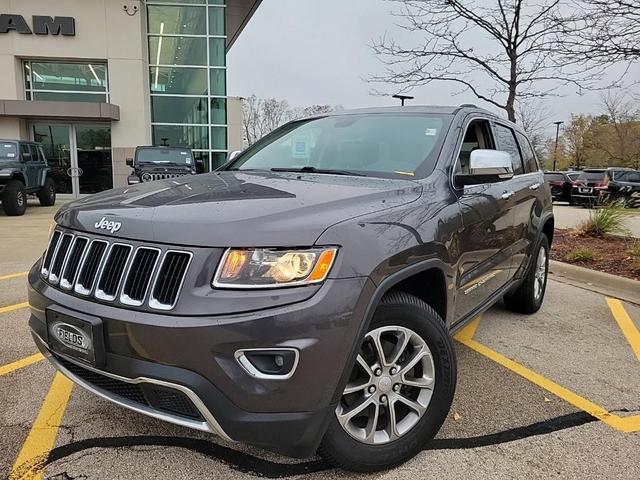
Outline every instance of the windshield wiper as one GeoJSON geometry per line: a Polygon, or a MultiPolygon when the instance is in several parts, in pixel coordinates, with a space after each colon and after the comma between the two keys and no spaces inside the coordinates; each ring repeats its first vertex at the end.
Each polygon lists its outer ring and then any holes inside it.
{"type": "Polygon", "coordinates": [[[329,174],[337,175],[354,176],[366,176],[362,174],[346,170],[323,169],[319,169],[315,167],[311,166],[306,166],[299,168],[271,168],[271,172],[281,172],[304,173],[329,174]]]}

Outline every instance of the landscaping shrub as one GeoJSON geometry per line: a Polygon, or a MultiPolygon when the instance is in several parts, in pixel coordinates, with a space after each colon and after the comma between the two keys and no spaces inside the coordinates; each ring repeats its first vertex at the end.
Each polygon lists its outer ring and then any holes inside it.
{"type": "Polygon", "coordinates": [[[579,227],[579,231],[582,235],[596,237],[601,237],[613,234],[628,234],[628,230],[624,223],[625,215],[624,208],[618,203],[613,203],[604,205],[590,213],[590,217],[579,227]]]}
{"type": "Polygon", "coordinates": [[[596,258],[592,250],[585,248],[580,248],[570,252],[566,256],[567,261],[572,262],[591,262],[596,258]]]}

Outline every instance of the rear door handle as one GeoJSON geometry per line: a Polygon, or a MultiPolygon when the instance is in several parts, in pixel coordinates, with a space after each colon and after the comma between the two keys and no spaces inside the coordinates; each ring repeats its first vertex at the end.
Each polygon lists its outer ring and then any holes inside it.
{"type": "Polygon", "coordinates": [[[540,188],[541,184],[540,183],[536,183],[532,185],[528,188],[531,190],[538,190],[540,188]]]}
{"type": "Polygon", "coordinates": [[[501,198],[504,200],[506,200],[512,197],[515,193],[514,191],[506,191],[502,194],[501,198]]]}

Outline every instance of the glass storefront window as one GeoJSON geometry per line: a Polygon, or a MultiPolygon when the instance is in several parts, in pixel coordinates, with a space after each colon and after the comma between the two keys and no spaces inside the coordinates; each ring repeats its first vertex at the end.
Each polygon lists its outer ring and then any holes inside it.
{"type": "Polygon", "coordinates": [[[210,42],[209,55],[210,56],[209,61],[209,66],[225,66],[226,62],[226,39],[220,38],[212,38],[208,41],[210,42]]]}
{"type": "Polygon", "coordinates": [[[150,81],[152,93],[180,94],[195,95],[208,95],[207,80],[207,70],[198,68],[174,67],[150,67],[150,81]]]}
{"type": "Polygon", "coordinates": [[[215,150],[227,150],[227,129],[224,127],[211,127],[211,148],[215,150]]]}
{"type": "Polygon", "coordinates": [[[217,7],[212,7],[208,9],[209,13],[209,35],[225,35],[225,9],[217,7]]]}
{"type": "Polygon", "coordinates": [[[207,97],[182,97],[160,96],[151,96],[152,118],[152,122],[161,123],[209,124],[208,117],[207,97]]]}
{"type": "Polygon", "coordinates": [[[226,163],[226,159],[227,153],[213,152],[211,155],[211,169],[213,170],[217,168],[218,168],[226,163]]]}
{"type": "Polygon", "coordinates": [[[155,65],[207,65],[207,51],[206,38],[194,37],[167,37],[153,36],[149,38],[149,54],[150,64],[155,65]]]}
{"type": "Polygon", "coordinates": [[[198,126],[176,125],[167,126],[163,125],[155,125],[152,127],[153,139],[153,144],[160,146],[176,146],[174,147],[187,146],[196,149],[205,150],[209,150],[209,144],[206,126],[198,126]]]}
{"type": "Polygon", "coordinates": [[[226,125],[227,123],[227,118],[226,99],[218,98],[211,98],[211,124],[226,125]]]}
{"type": "Polygon", "coordinates": [[[153,34],[167,35],[178,34],[200,35],[207,36],[206,21],[206,7],[196,6],[172,6],[150,5],[147,7],[148,17],[148,33],[153,34]]]}
{"type": "Polygon", "coordinates": [[[107,66],[103,64],[36,61],[24,61],[25,93],[27,100],[68,101],[95,102],[108,102],[108,94],[107,66]]]}
{"type": "Polygon", "coordinates": [[[223,69],[210,69],[210,80],[211,84],[210,87],[210,91],[211,95],[215,95],[226,96],[226,71],[223,69]]]}

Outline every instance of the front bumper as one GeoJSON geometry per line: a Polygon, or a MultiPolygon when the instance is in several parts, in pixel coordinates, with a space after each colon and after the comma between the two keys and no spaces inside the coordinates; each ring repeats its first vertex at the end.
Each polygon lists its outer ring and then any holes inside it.
{"type": "Polygon", "coordinates": [[[30,326],[38,348],[49,358],[56,368],[80,385],[120,405],[173,423],[214,433],[228,439],[259,446],[292,457],[305,457],[314,453],[335,407],[333,400],[357,341],[374,288],[373,282],[365,278],[329,280],[310,299],[294,304],[241,314],[206,316],[182,316],[135,311],[96,303],[67,294],[50,286],[40,278],[38,263],[29,274],[30,326]],[[96,369],[52,351],[47,343],[46,310],[52,306],[62,307],[70,312],[88,313],[102,320],[105,350],[104,365],[96,369]],[[233,355],[239,350],[253,348],[296,348],[299,353],[298,366],[291,378],[284,380],[254,378],[242,368],[233,355]],[[125,390],[104,387],[102,377],[110,381],[141,387],[147,399],[146,389],[157,386],[175,390],[188,399],[199,414],[188,418],[157,407],[157,401],[134,402],[119,393],[125,390]]]}

